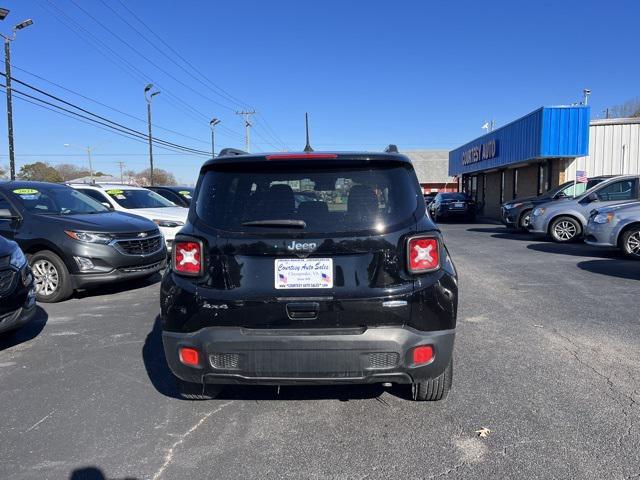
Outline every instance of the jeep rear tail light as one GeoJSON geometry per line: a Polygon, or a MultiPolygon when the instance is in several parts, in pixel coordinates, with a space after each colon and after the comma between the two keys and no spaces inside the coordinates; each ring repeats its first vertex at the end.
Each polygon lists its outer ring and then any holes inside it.
{"type": "Polygon", "coordinates": [[[199,366],[199,353],[196,349],[188,347],[179,347],[179,358],[181,362],[185,365],[190,366],[199,366]]]}
{"type": "Polygon", "coordinates": [[[425,345],[421,346],[413,348],[413,362],[414,366],[427,364],[431,362],[434,358],[434,348],[430,345],[425,345]]]}
{"type": "Polygon", "coordinates": [[[439,242],[438,238],[429,236],[419,236],[409,238],[407,246],[408,266],[409,273],[416,274],[429,272],[437,270],[440,266],[439,251],[439,242]]]}
{"type": "Polygon", "coordinates": [[[200,276],[203,271],[203,267],[202,242],[191,240],[188,241],[178,240],[173,243],[173,270],[179,274],[189,276],[200,276]]]}

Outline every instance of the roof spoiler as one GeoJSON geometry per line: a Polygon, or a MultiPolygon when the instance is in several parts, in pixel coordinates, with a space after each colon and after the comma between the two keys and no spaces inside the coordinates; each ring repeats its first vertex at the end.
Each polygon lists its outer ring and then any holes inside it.
{"type": "Polygon", "coordinates": [[[233,148],[224,148],[219,152],[218,157],[231,156],[243,155],[247,155],[249,153],[242,150],[233,148]]]}
{"type": "Polygon", "coordinates": [[[385,148],[384,153],[399,153],[397,145],[393,144],[390,144],[385,148]]]}

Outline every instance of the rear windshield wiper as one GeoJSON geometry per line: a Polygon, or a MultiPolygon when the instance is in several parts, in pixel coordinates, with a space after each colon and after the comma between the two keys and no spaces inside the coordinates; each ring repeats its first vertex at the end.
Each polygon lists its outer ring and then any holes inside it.
{"type": "Polygon", "coordinates": [[[245,226],[268,227],[281,227],[306,228],[306,222],[302,220],[286,219],[272,219],[270,220],[260,220],[244,222],[240,225],[245,226]]]}

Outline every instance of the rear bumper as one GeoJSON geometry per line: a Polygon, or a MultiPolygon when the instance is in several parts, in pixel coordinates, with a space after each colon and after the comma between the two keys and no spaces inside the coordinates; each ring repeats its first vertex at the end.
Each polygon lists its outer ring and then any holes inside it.
{"type": "Polygon", "coordinates": [[[163,341],[166,358],[173,373],[183,380],[196,383],[229,384],[309,384],[380,383],[384,382],[409,383],[434,378],[444,372],[451,358],[454,344],[455,330],[422,332],[409,327],[389,327],[334,329],[249,329],[233,327],[208,327],[192,333],[163,332],[163,341]],[[435,353],[434,359],[429,364],[417,366],[412,364],[412,349],[420,345],[432,345],[435,353]],[[189,367],[180,362],[177,351],[181,346],[198,349],[200,360],[199,367],[189,367]]]}

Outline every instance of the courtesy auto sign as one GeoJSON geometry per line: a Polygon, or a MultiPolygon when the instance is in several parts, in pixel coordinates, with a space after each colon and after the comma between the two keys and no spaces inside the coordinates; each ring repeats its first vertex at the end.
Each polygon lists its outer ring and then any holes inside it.
{"type": "Polygon", "coordinates": [[[498,155],[498,141],[494,139],[479,145],[477,145],[467,150],[463,151],[462,156],[462,164],[466,166],[467,165],[494,158],[498,155]]]}

